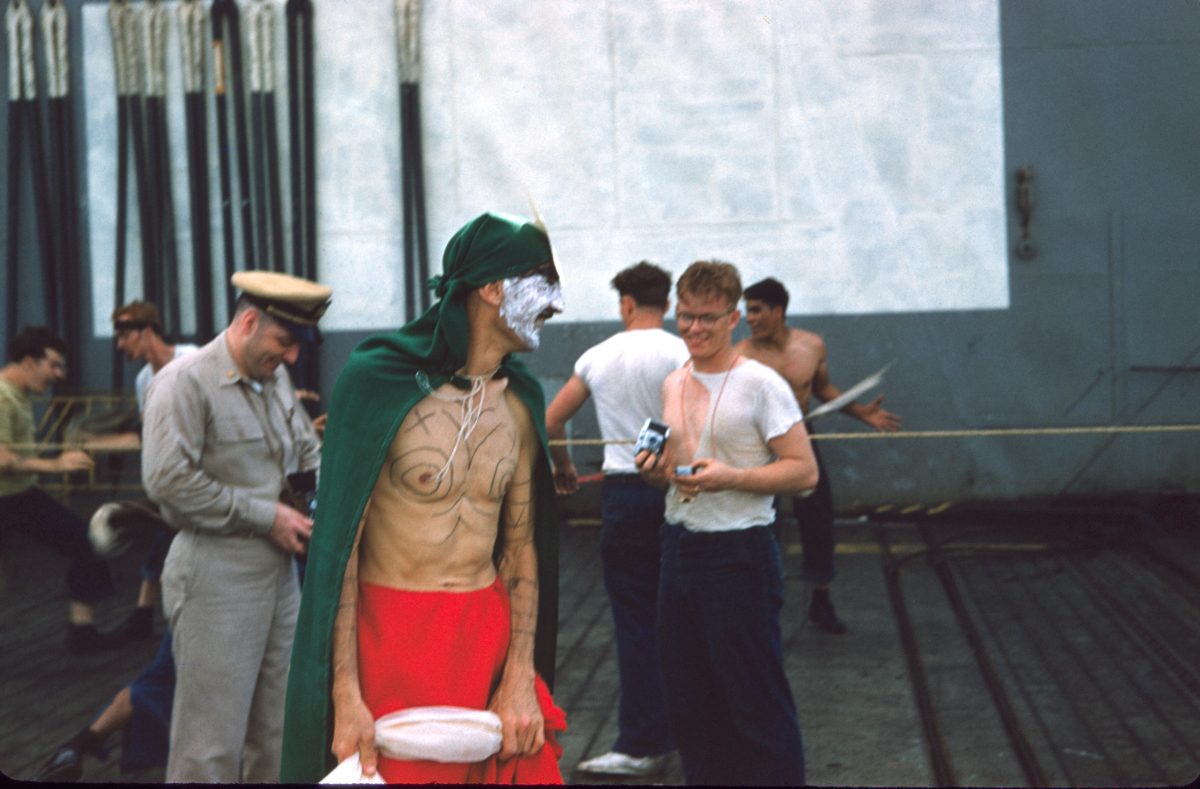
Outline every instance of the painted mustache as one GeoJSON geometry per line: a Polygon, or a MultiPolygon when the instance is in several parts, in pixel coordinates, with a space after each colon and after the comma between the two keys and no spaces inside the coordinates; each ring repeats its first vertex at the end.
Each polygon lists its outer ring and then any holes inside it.
{"type": "Polygon", "coordinates": [[[561,287],[558,282],[551,283],[544,275],[535,275],[519,278],[510,278],[503,281],[504,291],[500,309],[501,316],[509,327],[532,351],[540,345],[540,332],[544,321],[563,311],[564,305],[561,287]]]}

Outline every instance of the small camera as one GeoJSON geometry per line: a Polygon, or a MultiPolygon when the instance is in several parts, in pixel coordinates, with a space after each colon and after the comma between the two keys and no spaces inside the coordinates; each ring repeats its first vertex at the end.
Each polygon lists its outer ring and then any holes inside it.
{"type": "Polygon", "coordinates": [[[661,455],[666,441],[670,434],[669,426],[662,422],[649,417],[642,427],[637,438],[633,451],[635,455],[644,450],[656,455],[661,455]]]}
{"type": "Polygon", "coordinates": [[[315,515],[317,479],[315,469],[287,474],[284,491],[280,495],[281,501],[311,518],[315,515]]]}

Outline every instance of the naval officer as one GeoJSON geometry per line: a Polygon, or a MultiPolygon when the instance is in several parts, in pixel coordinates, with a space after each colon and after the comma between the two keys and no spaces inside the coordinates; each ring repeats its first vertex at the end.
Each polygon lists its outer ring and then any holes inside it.
{"type": "Polygon", "coordinates": [[[274,782],[279,773],[284,697],[299,600],[295,555],[304,553],[313,526],[308,514],[283,501],[290,498],[289,474],[318,469],[320,443],[283,364],[295,363],[301,345],[320,342],[317,324],[330,302],[331,290],[326,286],[280,273],[256,271],[235,273],[231,283],[241,291],[229,326],[203,348],[165,367],[151,382],[144,415],[143,484],[177,534],[168,554],[162,578],[164,612],[172,630],[177,679],[171,719],[167,782],[274,782]]]}

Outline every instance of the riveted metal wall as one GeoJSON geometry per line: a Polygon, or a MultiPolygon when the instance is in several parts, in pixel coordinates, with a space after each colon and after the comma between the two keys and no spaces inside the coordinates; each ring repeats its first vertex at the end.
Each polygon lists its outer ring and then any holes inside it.
{"type": "MultiPolygon", "coordinates": [[[[1195,423],[1200,394],[1200,322],[1196,320],[1200,274],[1200,111],[1200,6],[1185,0],[1139,4],[1086,0],[1009,0],[1001,3],[1005,160],[1010,250],[1021,240],[1016,171],[1027,164],[1033,168],[1030,238],[1037,254],[1027,260],[1009,254],[1010,307],[1004,310],[881,315],[793,315],[789,322],[825,336],[833,380],[844,387],[895,359],[883,388],[886,407],[904,416],[906,431],[1195,423]]],[[[840,510],[973,499],[1127,491],[1200,491],[1200,433],[1119,435],[1093,435],[827,441],[822,444],[840,510]]],[[[618,327],[612,325],[589,331],[579,327],[547,328],[547,350],[533,359],[552,393],[569,373],[570,355],[618,327]]],[[[840,415],[820,421],[821,432],[860,431],[863,425],[840,415]]],[[[595,436],[594,417],[586,415],[571,426],[573,435],[595,436]]],[[[599,467],[599,452],[580,450],[581,474],[599,467]]]]}

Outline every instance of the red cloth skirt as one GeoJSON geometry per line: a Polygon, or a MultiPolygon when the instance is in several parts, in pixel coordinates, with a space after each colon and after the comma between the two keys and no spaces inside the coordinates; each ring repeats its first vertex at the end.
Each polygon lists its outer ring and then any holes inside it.
{"type": "MultiPolygon", "coordinates": [[[[508,595],[498,576],[494,584],[471,592],[411,591],[360,582],[358,604],[358,660],[361,691],[366,704],[376,719],[397,710],[425,706],[455,706],[485,710],[503,670],[509,644],[511,617],[508,595]]],[[[378,772],[389,783],[452,783],[563,784],[557,761],[563,751],[554,734],[566,729],[565,714],[554,703],[541,677],[536,677],[536,691],[545,723],[546,745],[535,755],[501,761],[496,755],[480,763],[461,764],[379,758],[378,772]]]]}

